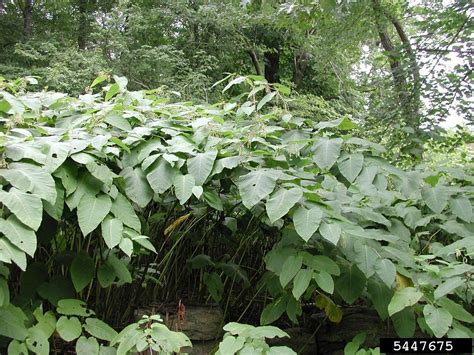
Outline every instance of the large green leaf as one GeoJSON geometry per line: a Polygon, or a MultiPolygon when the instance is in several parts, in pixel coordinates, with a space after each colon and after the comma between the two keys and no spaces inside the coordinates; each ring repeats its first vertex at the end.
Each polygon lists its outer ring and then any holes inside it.
{"type": "Polygon", "coordinates": [[[273,97],[278,93],[275,91],[267,93],[267,94],[261,99],[257,105],[257,111],[261,109],[264,105],[273,99],[273,97]]]}
{"type": "Polygon", "coordinates": [[[88,318],[85,322],[84,329],[90,334],[96,338],[108,341],[111,341],[118,333],[114,329],[104,322],[98,319],[94,318],[88,318]]]}
{"type": "MultiPolygon", "coordinates": [[[[66,198],[66,203],[70,210],[77,208],[83,196],[87,194],[91,195],[95,195],[102,189],[103,183],[88,173],[83,173],[75,188],[73,193],[66,198]]],[[[67,193],[68,185],[64,185],[66,181],[70,181],[70,178],[64,177],[62,181],[67,193]]],[[[72,172],[64,172],[63,176],[70,174],[72,172]]],[[[71,183],[70,189],[74,187],[74,183],[71,183]]]]}
{"type": "Polygon", "coordinates": [[[221,173],[224,169],[232,169],[238,166],[241,160],[241,157],[237,156],[231,156],[233,157],[229,157],[218,159],[216,160],[214,166],[212,173],[211,172],[212,175],[221,173]]]}
{"type": "Polygon", "coordinates": [[[293,288],[292,293],[294,297],[298,300],[308,287],[311,280],[313,276],[313,271],[309,269],[300,269],[294,278],[293,283],[293,288]]]}
{"type": "Polygon", "coordinates": [[[287,297],[280,297],[265,307],[262,312],[260,316],[260,323],[263,325],[270,324],[279,319],[286,309],[287,303],[287,297]]]}
{"type": "Polygon", "coordinates": [[[139,219],[132,205],[123,195],[119,193],[113,202],[111,207],[111,211],[114,215],[117,218],[129,227],[140,233],[141,228],[141,224],[139,219]]]}
{"type": "Polygon", "coordinates": [[[284,261],[290,256],[295,255],[296,251],[293,247],[285,247],[283,248],[274,248],[266,254],[264,258],[265,260],[267,270],[274,272],[274,273],[279,275],[282,270],[284,261]]]}
{"type": "Polygon", "coordinates": [[[143,172],[141,168],[125,167],[127,168],[123,169],[120,175],[123,176],[125,184],[125,192],[128,197],[139,206],[143,208],[150,202],[153,196],[153,191],[150,187],[143,172]]]}
{"type": "Polygon", "coordinates": [[[43,314],[41,307],[38,307],[33,313],[35,317],[38,322],[36,325],[36,327],[40,328],[47,338],[51,337],[54,333],[56,326],[57,319],[53,311],[49,311],[43,314]]]}
{"type": "Polygon", "coordinates": [[[30,142],[25,142],[21,144],[14,143],[7,145],[4,149],[3,155],[10,159],[14,161],[28,160],[32,160],[37,163],[44,164],[46,159],[46,155],[41,152],[40,147],[35,146],[30,142]]]}
{"type": "Polygon", "coordinates": [[[425,317],[425,321],[433,332],[435,336],[439,338],[443,336],[447,333],[452,322],[453,318],[450,313],[446,310],[442,308],[437,308],[429,304],[426,304],[423,309],[423,313],[425,317]]]}
{"type": "Polygon", "coordinates": [[[15,214],[20,221],[27,226],[36,231],[40,226],[42,219],[43,205],[41,200],[38,196],[22,192],[16,188],[12,187],[8,192],[0,190],[0,200],[11,212],[15,214]]]}
{"type": "Polygon", "coordinates": [[[130,131],[132,128],[128,120],[123,117],[120,113],[116,112],[110,112],[105,118],[105,122],[106,122],[111,125],[125,131],[130,131]]]}
{"type": "Polygon", "coordinates": [[[323,137],[318,139],[318,140],[314,146],[313,161],[317,164],[319,168],[324,169],[328,169],[332,167],[338,158],[339,156],[342,144],[342,139],[338,138],[331,139],[326,137],[323,137]]]}
{"type": "Polygon", "coordinates": [[[311,237],[317,230],[320,224],[323,213],[318,207],[313,207],[312,209],[308,210],[303,207],[299,207],[293,215],[293,221],[295,228],[296,232],[307,242],[311,237]]]}
{"type": "Polygon", "coordinates": [[[95,313],[87,308],[86,303],[80,300],[76,299],[62,299],[58,301],[57,313],[64,315],[73,315],[83,317],[91,316],[95,313]]]}
{"type": "Polygon", "coordinates": [[[364,275],[358,268],[356,265],[352,265],[347,271],[343,273],[341,277],[336,280],[335,287],[337,291],[341,296],[346,303],[350,304],[354,303],[356,299],[360,296],[365,288],[366,283],[366,279],[364,275]]]}
{"type": "Polygon", "coordinates": [[[422,179],[419,171],[409,171],[400,176],[400,180],[395,179],[394,183],[398,185],[398,187],[402,193],[406,198],[420,198],[420,184],[422,183],[422,179]]]}
{"type": "MultiPolygon", "coordinates": [[[[193,153],[195,149],[195,145],[193,141],[190,139],[182,135],[179,135],[175,136],[166,142],[170,145],[167,147],[169,153],[193,153]]],[[[162,156],[165,157],[165,155],[162,156]]]]}
{"type": "Polygon", "coordinates": [[[8,263],[15,262],[22,271],[26,270],[27,262],[25,253],[14,245],[8,240],[4,238],[0,238],[0,261],[8,263]]]}
{"type": "Polygon", "coordinates": [[[233,322],[227,324],[222,328],[226,331],[234,335],[241,335],[246,337],[250,337],[254,339],[261,338],[267,338],[272,339],[276,337],[290,337],[287,333],[276,327],[272,326],[263,326],[255,327],[251,325],[247,324],[241,324],[233,322]]]}
{"type": "Polygon", "coordinates": [[[342,157],[342,158],[338,164],[338,168],[342,175],[351,183],[355,180],[360,173],[362,169],[364,162],[364,156],[359,153],[353,153],[355,154],[350,154],[342,157]]]}
{"type": "Polygon", "coordinates": [[[40,355],[49,355],[50,351],[49,340],[41,329],[37,326],[34,326],[28,329],[28,336],[26,342],[28,349],[34,353],[40,355]]]}
{"type": "Polygon", "coordinates": [[[332,276],[327,272],[323,270],[319,272],[314,273],[314,278],[316,281],[319,287],[324,291],[330,294],[332,294],[334,290],[334,282],[332,276]]]}
{"type": "Polygon", "coordinates": [[[12,114],[17,114],[21,115],[24,113],[25,109],[24,105],[16,97],[11,94],[7,92],[2,90],[2,97],[9,105],[8,111],[4,111],[12,114]]]}
{"type": "Polygon", "coordinates": [[[319,231],[322,237],[330,242],[335,245],[337,245],[341,235],[341,228],[339,224],[335,223],[330,223],[322,222],[319,228],[319,231]]]}
{"type": "Polygon", "coordinates": [[[438,299],[445,295],[446,295],[454,291],[456,288],[465,284],[465,280],[463,278],[459,277],[455,277],[449,279],[444,282],[439,286],[438,286],[434,292],[434,295],[435,299],[438,299]]]}
{"type": "Polygon", "coordinates": [[[107,92],[105,97],[105,101],[107,101],[111,99],[114,96],[120,92],[120,87],[117,83],[113,83],[115,84],[112,84],[107,92]]]}
{"type": "Polygon", "coordinates": [[[394,264],[388,259],[378,259],[375,264],[375,270],[377,274],[380,278],[388,287],[392,287],[392,285],[395,280],[396,274],[396,268],[394,264]]]}
{"type": "Polygon", "coordinates": [[[108,248],[111,249],[118,245],[121,241],[124,227],[122,221],[119,219],[108,216],[102,221],[101,226],[102,236],[108,248]]]}
{"type": "Polygon", "coordinates": [[[193,158],[189,158],[187,161],[188,172],[194,177],[196,185],[202,185],[211,173],[213,166],[215,160],[217,156],[217,151],[213,150],[202,153],[196,154],[193,158]]]}
{"type": "MultiPolygon", "coordinates": [[[[208,191],[204,191],[203,198],[204,196],[204,201],[210,206],[215,209],[219,211],[224,211],[224,208],[223,203],[221,197],[216,193],[212,191],[206,190],[208,191]]],[[[195,192],[197,191],[193,190],[193,194],[197,193],[195,192]]],[[[195,188],[196,188],[201,186],[195,186],[195,188]]]]}
{"type": "Polygon", "coordinates": [[[99,344],[96,339],[97,338],[91,337],[87,338],[83,336],[82,336],[77,340],[75,350],[76,348],[76,354],[79,355],[99,355],[99,344]]]}
{"type": "Polygon", "coordinates": [[[28,319],[24,313],[20,308],[10,304],[0,308],[0,335],[5,336],[9,338],[16,339],[22,341],[26,338],[27,334],[27,329],[25,323],[28,319]]]}
{"type": "Polygon", "coordinates": [[[137,243],[138,244],[145,249],[146,249],[154,253],[156,253],[156,249],[155,248],[148,238],[145,236],[140,235],[132,238],[133,242],[137,243]]]}
{"type": "Polygon", "coordinates": [[[91,232],[97,228],[98,226],[104,219],[110,211],[112,203],[110,197],[107,195],[102,194],[96,197],[90,194],[85,194],[80,201],[77,209],[78,221],[79,225],[84,236],[88,235],[91,232]]]}
{"type": "Polygon", "coordinates": [[[219,343],[219,354],[226,354],[233,355],[237,353],[241,350],[244,345],[245,341],[245,337],[241,337],[227,336],[223,341],[219,343]]]}
{"type": "Polygon", "coordinates": [[[391,224],[388,228],[389,231],[394,235],[407,242],[409,242],[411,237],[411,235],[410,231],[400,220],[393,218],[389,220],[391,224]]]}
{"type": "Polygon", "coordinates": [[[95,162],[95,158],[93,155],[86,152],[79,152],[81,153],[72,154],[70,158],[81,165],[89,165],[95,168],[91,169],[92,170],[96,170],[94,169],[98,166],[95,162]]]}
{"type": "Polygon", "coordinates": [[[407,307],[411,306],[415,304],[420,300],[423,295],[423,293],[412,287],[407,287],[400,290],[397,290],[393,296],[388,307],[388,311],[390,316],[401,311],[407,307]]]}
{"type": "Polygon", "coordinates": [[[355,260],[359,268],[365,275],[368,278],[375,273],[375,266],[377,262],[378,256],[377,252],[371,247],[367,245],[359,243],[356,243],[354,248],[355,252],[356,259],[355,260]]]}
{"type": "Polygon", "coordinates": [[[452,328],[448,331],[447,336],[449,338],[474,338],[474,332],[472,332],[472,330],[465,326],[454,320],[453,321],[452,328]]]}
{"type": "Polygon", "coordinates": [[[76,339],[81,335],[82,331],[82,327],[80,322],[77,317],[73,317],[69,318],[65,316],[59,318],[56,326],[56,330],[63,340],[69,342],[76,339]]]}
{"type": "Polygon", "coordinates": [[[255,327],[249,324],[242,324],[234,322],[231,322],[226,324],[223,328],[223,330],[232,334],[233,335],[243,335],[247,336],[247,334],[251,333],[255,328],[255,327]]]}
{"type": "MultiPolygon", "coordinates": [[[[82,165],[86,163],[86,161],[94,161],[94,156],[84,153],[79,154],[75,154],[71,155],[71,159],[67,160],[54,171],[53,175],[60,178],[66,190],[68,195],[76,189],[78,182],[78,169],[82,168],[81,164],[82,165]]],[[[80,177],[83,179],[85,174],[80,177]]]]}
{"type": "Polygon", "coordinates": [[[37,244],[37,240],[34,231],[30,229],[24,225],[12,214],[7,220],[0,219],[0,232],[4,234],[9,241],[14,245],[31,256],[33,256],[36,250],[37,244]]]}
{"type": "Polygon", "coordinates": [[[284,287],[295,277],[295,276],[301,268],[302,264],[302,258],[301,256],[297,256],[291,255],[286,260],[283,265],[282,270],[279,276],[280,282],[283,288],[284,287]]]}
{"type": "Polygon", "coordinates": [[[276,182],[280,175],[280,174],[277,170],[259,169],[251,172],[243,176],[239,177],[238,186],[243,205],[249,209],[250,209],[274,190],[276,182]]]}
{"type": "Polygon", "coordinates": [[[2,277],[0,277],[0,308],[9,304],[10,302],[10,294],[8,285],[7,280],[2,277]]]}
{"type": "Polygon", "coordinates": [[[50,173],[44,169],[32,164],[24,163],[13,163],[9,165],[9,169],[21,170],[27,174],[32,184],[31,192],[54,205],[56,199],[56,188],[54,180],[50,173]]]}
{"type": "Polygon", "coordinates": [[[464,322],[472,323],[474,322],[474,318],[464,307],[457,303],[446,297],[443,297],[437,301],[438,304],[449,312],[452,316],[454,318],[464,322]]]}
{"type": "Polygon", "coordinates": [[[65,196],[65,192],[61,182],[57,181],[56,184],[56,188],[57,194],[56,201],[54,205],[47,201],[43,201],[43,207],[46,212],[53,218],[57,221],[60,221],[63,214],[64,208],[65,196]]]}
{"type": "Polygon", "coordinates": [[[92,280],[94,276],[95,272],[95,267],[93,259],[85,252],[79,252],[72,262],[70,271],[71,275],[71,279],[76,290],[78,292],[82,291],[92,280]]]}
{"type": "Polygon", "coordinates": [[[141,330],[135,328],[125,334],[121,336],[120,334],[116,337],[121,340],[116,350],[116,355],[124,355],[129,354],[129,351],[135,346],[139,339],[139,338],[143,336],[141,330]]]}
{"type": "Polygon", "coordinates": [[[206,286],[212,298],[215,302],[219,302],[222,300],[222,296],[224,291],[224,285],[222,281],[220,275],[215,272],[209,273],[205,272],[203,276],[203,282],[206,286]]]}
{"type": "Polygon", "coordinates": [[[457,217],[463,220],[468,223],[473,221],[473,213],[472,204],[468,198],[461,196],[459,197],[450,199],[449,203],[452,211],[457,217]]]}
{"type": "Polygon", "coordinates": [[[304,251],[299,254],[303,256],[303,263],[309,267],[316,271],[324,271],[330,274],[335,275],[340,275],[340,268],[332,259],[327,256],[323,255],[313,255],[304,251]]]}
{"type": "Polygon", "coordinates": [[[8,347],[7,352],[9,355],[24,355],[28,354],[28,349],[25,343],[21,343],[17,340],[13,340],[9,343],[8,347]]]}
{"type": "Polygon", "coordinates": [[[155,193],[163,193],[172,186],[173,182],[173,178],[177,175],[177,171],[164,159],[159,159],[157,163],[153,164],[153,165],[146,177],[151,187],[155,193]]]}
{"type": "MultiPolygon", "coordinates": [[[[160,138],[152,138],[148,139],[137,147],[137,148],[132,151],[132,157],[131,155],[132,160],[130,165],[138,164],[138,163],[142,162],[142,167],[149,166],[148,161],[145,165],[145,159],[146,159],[157,154],[161,154],[165,149],[160,138]],[[161,153],[155,153],[159,151],[161,153]]],[[[124,164],[129,165],[129,161],[124,164]]],[[[165,153],[163,156],[167,155],[165,153]]]]}
{"type": "Polygon", "coordinates": [[[413,337],[416,329],[416,321],[415,314],[412,308],[408,307],[403,309],[403,310],[392,315],[391,318],[396,332],[399,337],[408,338],[413,337]]]}
{"type": "Polygon", "coordinates": [[[110,185],[113,183],[113,179],[118,176],[116,174],[112,172],[108,166],[104,164],[99,164],[94,161],[92,161],[85,164],[88,170],[91,174],[93,176],[97,179],[101,181],[106,185],[110,185]]]}
{"type": "Polygon", "coordinates": [[[371,209],[367,208],[348,207],[344,209],[347,212],[351,212],[361,217],[360,219],[364,219],[366,220],[375,222],[384,225],[388,228],[391,224],[390,221],[384,217],[381,213],[376,212],[371,209]]]}
{"type": "MultiPolygon", "coordinates": [[[[390,302],[393,295],[393,292],[384,282],[380,281],[376,278],[372,277],[369,281],[368,279],[367,290],[369,297],[372,302],[373,306],[383,321],[388,317],[388,305],[390,302]]],[[[398,314],[402,312],[396,313],[398,314]]]]}
{"type": "Polygon", "coordinates": [[[60,142],[50,142],[46,144],[46,156],[45,167],[47,167],[48,171],[52,173],[57,169],[64,163],[67,158],[69,153],[70,147],[68,143],[60,142]]]}
{"type": "Polygon", "coordinates": [[[266,203],[266,208],[267,214],[269,218],[272,223],[279,219],[287,214],[292,207],[302,198],[303,194],[302,190],[299,188],[293,188],[289,190],[282,188],[272,194],[268,199],[266,203]]]}
{"type": "Polygon", "coordinates": [[[122,238],[122,239],[119,244],[119,248],[130,258],[133,251],[133,243],[131,239],[127,238],[122,238]]]}
{"type": "Polygon", "coordinates": [[[300,302],[294,299],[294,297],[288,297],[288,300],[286,308],[286,313],[291,321],[295,324],[299,324],[298,317],[302,315],[302,311],[301,304],[300,302]]]}
{"type": "Polygon", "coordinates": [[[30,176],[27,171],[20,169],[11,169],[11,167],[8,169],[0,169],[0,176],[2,177],[12,185],[20,190],[25,192],[32,191],[34,186],[30,176]]]}
{"type": "Polygon", "coordinates": [[[471,238],[473,234],[472,233],[469,229],[467,229],[465,225],[456,221],[452,219],[453,220],[449,220],[441,225],[441,228],[445,230],[447,232],[451,234],[459,236],[463,238],[471,238]]]}
{"type": "Polygon", "coordinates": [[[101,287],[106,288],[113,284],[114,280],[115,282],[116,275],[115,271],[113,267],[110,263],[106,262],[107,263],[102,264],[98,269],[97,275],[99,283],[101,287]]]}
{"type": "Polygon", "coordinates": [[[131,283],[132,281],[132,277],[129,270],[128,271],[127,265],[122,259],[118,259],[117,257],[113,255],[109,255],[108,259],[107,257],[107,262],[111,265],[115,272],[115,273],[120,280],[126,283],[131,283]]]}
{"type": "Polygon", "coordinates": [[[173,185],[175,189],[175,193],[181,205],[185,204],[191,196],[193,191],[193,187],[195,186],[195,181],[193,175],[188,174],[186,175],[178,175],[174,177],[173,181],[173,185]]]}
{"type": "MultiPolygon", "coordinates": [[[[74,297],[75,293],[75,290],[69,277],[67,277],[60,275],[56,275],[51,277],[50,281],[42,283],[38,288],[37,291],[40,296],[54,305],[57,305],[60,300],[74,297]]],[[[58,310],[59,313],[59,307],[58,310]]]]}
{"type": "Polygon", "coordinates": [[[446,189],[443,187],[438,187],[440,186],[435,187],[425,186],[421,191],[422,197],[426,204],[433,212],[437,213],[441,213],[447,205],[449,196],[446,189]]]}

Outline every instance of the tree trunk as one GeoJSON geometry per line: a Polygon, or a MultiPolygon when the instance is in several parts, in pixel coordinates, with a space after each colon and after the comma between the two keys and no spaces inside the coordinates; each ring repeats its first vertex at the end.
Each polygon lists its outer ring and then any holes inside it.
{"type": "Polygon", "coordinates": [[[376,22],[378,29],[381,43],[389,58],[393,78],[398,91],[402,98],[402,104],[411,110],[410,116],[418,116],[420,103],[420,88],[421,86],[419,68],[416,58],[408,37],[402,26],[401,22],[392,15],[383,10],[379,0],[373,0],[373,7],[376,14],[376,22]],[[402,47],[409,61],[410,75],[405,73],[400,59],[401,55],[394,46],[391,40],[387,30],[383,25],[380,18],[383,14],[393,25],[397,33],[402,44],[402,47]],[[411,84],[412,93],[407,95],[408,84],[411,84]]]}
{"type": "Polygon", "coordinates": [[[381,44],[386,53],[388,58],[395,87],[398,94],[400,100],[404,100],[403,99],[404,92],[406,88],[406,82],[400,60],[400,56],[393,43],[391,39],[387,29],[383,23],[381,19],[383,14],[379,0],[373,0],[373,6],[375,13],[375,20],[381,44]]]}
{"type": "MultiPolygon", "coordinates": [[[[198,44],[200,40],[199,27],[199,22],[194,19],[193,18],[191,25],[192,40],[197,44],[198,44]]],[[[195,0],[191,0],[189,1],[189,5],[194,11],[196,17],[199,10],[199,5],[195,0]]]]}
{"type": "Polygon", "coordinates": [[[293,65],[293,76],[292,80],[294,84],[296,89],[299,87],[304,76],[304,71],[306,67],[307,61],[308,56],[307,53],[302,53],[294,56],[293,65]]]}
{"type": "Polygon", "coordinates": [[[25,40],[29,40],[31,38],[32,32],[32,18],[33,4],[33,0],[25,0],[24,4],[24,8],[22,9],[23,19],[23,35],[25,40]]]}
{"type": "Polygon", "coordinates": [[[264,71],[266,80],[270,83],[278,83],[279,81],[279,53],[277,49],[274,49],[276,50],[266,52],[264,55],[265,59],[265,69],[264,71]]]}
{"type": "Polygon", "coordinates": [[[395,91],[398,98],[398,104],[401,110],[403,116],[402,120],[408,127],[413,129],[402,149],[402,151],[406,152],[418,158],[421,157],[423,150],[423,145],[420,137],[424,134],[421,128],[420,109],[421,102],[420,95],[421,86],[420,79],[419,68],[416,60],[416,56],[412,48],[409,40],[401,24],[398,20],[383,9],[379,0],[373,0],[373,9],[375,13],[375,19],[381,43],[387,54],[389,61],[394,82],[395,91]],[[394,26],[402,45],[400,50],[395,47],[391,39],[387,29],[383,23],[383,19],[387,19],[394,26]],[[408,65],[404,65],[408,61],[408,65]]]}
{"type": "Polygon", "coordinates": [[[251,58],[251,59],[256,71],[256,74],[260,76],[264,76],[263,75],[258,59],[258,58],[254,50],[252,49],[251,48],[248,52],[251,58]]]}
{"type": "Polygon", "coordinates": [[[413,50],[410,42],[401,24],[397,19],[390,15],[389,17],[396,30],[403,45],[405,51],[410,62],[410,69],[412,77],[412,87],[411,108],[414,114],[418,116],[419,112],[420,104],[420,91],[421,87],[419,67],[416,59],[416,55],[413,50]]]}
{"type": "Polygon", "coordinates": [[[83,51],[86,47],[86,43],[88,26],[87,1],[88,0],[79,0],[79,6],[78,29],[77,38],[78,48],[83,51]]]}

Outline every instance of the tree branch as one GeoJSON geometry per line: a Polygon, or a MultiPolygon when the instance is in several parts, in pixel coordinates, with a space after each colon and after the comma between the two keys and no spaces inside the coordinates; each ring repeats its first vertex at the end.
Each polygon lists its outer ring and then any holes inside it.
{"type": "Polygon", "coordinates": [[[254,50],[252,49],[247,50],[247,51],[251,58],[253,64],[255,68],[257,75],[262,76],[263,76],[259,63],[258,58],[254,50]]]}

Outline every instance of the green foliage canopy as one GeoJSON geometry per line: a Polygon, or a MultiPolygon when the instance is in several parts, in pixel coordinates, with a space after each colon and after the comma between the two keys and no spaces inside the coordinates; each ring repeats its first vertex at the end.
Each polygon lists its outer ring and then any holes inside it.
{"type": "MultiPolygon", "coordinates": [[[[265,324],[274,322],[285,313],[295,322],[301,313],[301,302],[315,298],[331,319],[341,319],[340,305],[362,299],[371,302],[382,318],[391,317],[398,334],[413,334],[417,322],[422,331],[435,336],[470,336],[472,289],[473,222],[472,201],[474,193],[472,167],[431,169],[421,166],[409,171],[396,168],[381,157],[382,147],[350,134],[355,125],[345,118],[319,123],[284,113],[275,105],[286,100],[287,88],[267,83],[261,76],[230,80],[231,85],[250,85],[251,91],[228,102],[214,105],[194,105],[190,103],[171,103],[154,91],[128,91],[126,78],[115,77],[114,82],[97,84],[97,93],[82,95],[78,98],[50,92],[13,92],[13,86],[5,86],[0,93],[0,114],[2,118],[2,210],[0,249],[2,277],[0,319],[13,322],[27,344],[35,336],[26,329],[24,312],[10,303],[11,292],[5,282],[14,264],[24,271],[38,253],[38,244],[56,254],[73,247],[76,253],[67,273],[37,289],[41,297],[59,308],[58,332],[66,340],[78,339],[76,313],[61,311],[64,296],[53,288],[53,283],[73,281],[71,294],[85,297],[81,291],[97,284],[104,288],[132,282],[131,270],[127,267],[129,257],[156,252],[163,242],[158,236],[145,236],[149,221],[145,211],[160,205],[182,206],[183,211],[198,215],[202,208],[212,215],[241,220],[251,215],[260,230],[271,238],[272,249],[265,257],[266,271],[262,284],[274,300],[262,311],[261,322],[265,324]],[[70,240],[60,232],[52,239],[44,239],[40,232],[47,217],[77,225],[81,234],[70,240]],[[414,315],[399,322],[402,312],[414,315]],[[267,91],[272,91],[273,100],[269,102],[267,91]],[[436,320],[449,313],[442,323],[436,320]],[[263,85],[267,90],[251,90],[263,85]]],[[[207,273],[203,280],[218,301],[224,288],[218,273],[207,273]]],[[[0,329],[2,335],[15,338],[9,329],[0,329]]],[[[80,338],[82,346],[93,345],[80,338]]]]}

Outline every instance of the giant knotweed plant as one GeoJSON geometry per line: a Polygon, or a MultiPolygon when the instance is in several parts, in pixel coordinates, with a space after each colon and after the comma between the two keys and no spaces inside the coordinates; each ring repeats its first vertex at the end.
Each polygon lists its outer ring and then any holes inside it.
{"type": "MultiPolygon", "coordinates": [[[[261,315],[261,324],[272,323],[285,314],[296,323],[301,312],[301,302],[314,301],[325,310],[329,319],[338,322],[343,316],[340,306],[362,300],[372,305],[382,319],[390,317],[399,335],[411,336],[417,327],[431,336],[470,337],[473,274],[472,256],[474,250],[473,167],[430,169],[420,166],[410,171],[400,170],[378,156],[384,148],[354,136],[350,132],[357,126],[348,116],[322,122],[294,117],[283,108],[289,89],[281,85],[270,85],[258,77],[232,77],[225,90],[247,85],[250,89],[227,102],[210,105],[171,102],[154,91],[127,91],[127,79],[116,77],[111,84],[101,76],[91,86],[92,92],[75,98],[53,92],[29,92],[4,82],[0,88],[1,147],[0,292],[0,334],[9,337],[35,351],[31,337],[47,339],[60,324],[51,315],[49,332],[33,331],[32,311],[41,304],[55,310],[63,299],[77,298],[99,307],[101,296],[128,283],[148,281],[130,264],[135,257],[155,253],[164,243],[162,236],[151,235],[148,224],[152,207],[169,206],[184,213],[165,230],[165,236],[187,218],[214,215],[215,226],[242,235],[241,221],[250,216],[267,236],[272,249],[265,257],[266,271],[261,284],[273,301],[265,306],[261,315]],[[52,232],[48,230],[52,220],[58,226],[52,232]]],[[[203,280],[216,302],[220,300],[223,272],[205,272],[203,280]]],[[[205,267],[221,267],[201,254],[205,267]]],[[[81,331],[62,338],[69,341],[80,339],[81,331]]],[[[246,281],[246,275],[235,265],[236,274],[246,281]]]]}

